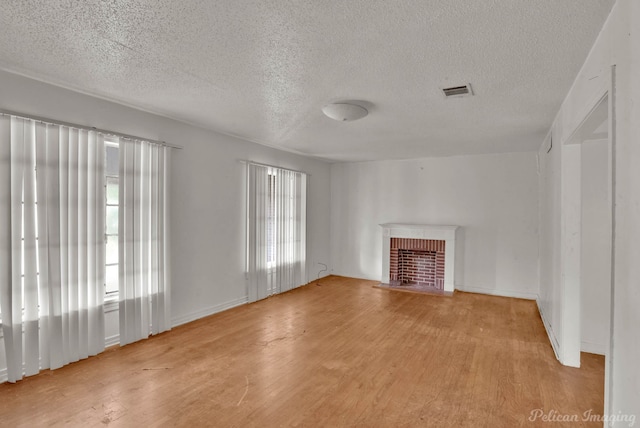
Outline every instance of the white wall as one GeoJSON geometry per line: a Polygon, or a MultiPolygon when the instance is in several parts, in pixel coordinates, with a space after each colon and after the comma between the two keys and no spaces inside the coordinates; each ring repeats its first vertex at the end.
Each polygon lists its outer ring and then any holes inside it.
{"type": "Polygon", "coordinates": [[[505,154],[431,158],[416,160],[332,164],[331,202],[332,206],[331,231],[332,264],[336,274],[381,280],[382,238],[381,223],[410,223],[455,225],[462,226],[460,251],[456,263],[463,264],[456,278],[456,287],[466,290],[529,298],[535,298],[538,291],[538,189],[535,153],[505,154]]]}
{"type": "MultiPolygon", "coordinates": [[[[92,97],[8,73],[0,71],[0,108],[164,141],[185,147],[183,150],[172,150],[170,200],[172,308],[173,325],[187,322],[246,301],[247,291],[245,276],[245,165],[238,160],[251,160],[309,172],[308,212],[308,276],[314,280],[319,270],[318,262],[329,263],[330,164],[324,162],[276,150],[92,97]]],[[[117,312],[109,312],[108,316],[107,335],[113,343],[117,332],[117,312]]]]}
{"type": "MultiPolygon", "coordinates": [[[[640,418],[640,341],[637,336],[640,325],[640,236],[640,164],[640,77],[640,3],[636,0],[618,0],[593,47],[569,94],[564,101],[552,127],[554,146],[562,144],[578,126],[600,93],[612,65],[616,65],[614,102],[615,114],[615,181],[614,284],[612,350],[610,361],[609,403],[605,411],[609,414],[635,415],[640,418]]],[[[557,149],[547,155],[544,141],[540,150],[541,170],[541,262],[540,305],[543,316],[557,338],[561,337],[560,308],[560,274],[558,266],[560,255],[558,238],[560,214],[559,210],[560,166],[557,149]]],[[[624,420],[615,426],[629,426],[624,420]]]]}
{"type": "Polygon", "coordinates": [[[562,327],[560,305],[561,296],[559,284],[561,280],[560,263],[560,160],[560,143],[557,139],[549,152],[548,148],[551,142],[548,136],[541,148],[538,156],[540,172],[539,181],[540,228],[539,255],[540,282],[538,304],[540,312],[554,350],[558,356],[560,345],[559,341],[562,336],[562,327]]]}
{"type": "Polygon", "coordinates": [[[609,180],[607,140],[586,141],[581,144],[582,177],[581,196],[582,203],[581,260],[581,351],[605,355],[608,343],[610,323],[611,269],[611,250],[610,215],[611,209],[608,197],[609,180]]]}

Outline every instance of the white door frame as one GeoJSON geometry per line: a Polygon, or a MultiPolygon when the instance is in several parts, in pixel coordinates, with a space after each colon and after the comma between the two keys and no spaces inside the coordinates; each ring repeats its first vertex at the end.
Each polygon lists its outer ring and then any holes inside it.
{"type": "Polygon", "coordinates": [[[592,123],[595,115],[601,116],[606,111],[608,124],[607,144],[608,148],[608,204],[611,210],[610,238],[611,264],[611,297],[609,335],[605,360],[605,412],[609,410],[611,373],[614,308],[614,264],[615,206],[614,202],[615,184],[615,65],[604,78],[602,84],[588,104],[581,121],[568,138],[563,140],[561,146],[561,254],[561,320],[562,324],[560,362],[564,365],[580,368],[581,334],[581,292],[580,288],[581,252],[581,144],[592,123]],[[602,108],[606,101],[606,110],[602,108]]]}

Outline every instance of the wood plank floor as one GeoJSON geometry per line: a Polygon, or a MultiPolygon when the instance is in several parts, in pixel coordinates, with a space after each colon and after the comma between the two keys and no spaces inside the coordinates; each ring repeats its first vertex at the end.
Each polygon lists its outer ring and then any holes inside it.
{"type": "Polygon", "coordinates": [[[604,357],[583,353],[581,369],[567,368],[556,362],[534,302],[458,292],[451,297],[396,292],[372,287],[374,282],[333,276],[291,292],[205,318],[144,341],[121,348],[111,348],[99,356],[53,371],[47,371],[14,384],[0,384],[0,425],[14,427],[61,426],[94,426],[151,427],[159,426],[266,427],[300,426],[311,427],[433,427],[602,426],[601,422],[588,425],[581,420],[583,412],[603,413],[604,357]],[[527,420],[534,408],[563,415],[579,415],[580,422],[568,424],[527,420]]]}

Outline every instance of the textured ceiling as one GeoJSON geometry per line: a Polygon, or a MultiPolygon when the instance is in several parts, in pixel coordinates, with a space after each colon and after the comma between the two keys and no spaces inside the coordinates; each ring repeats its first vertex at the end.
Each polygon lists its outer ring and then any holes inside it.
{"type": "Polygon", "coordinates": [[[123,103],[270,146],[332,160],[367,160],[535,150],[539,147],[615,0],[343,0],[339,1],[235,0],[60,1],[23,0],[3,3],[0,18],[0,68],[123,103]],[[320,110],[328,101],[365,100],[371,114],[358,122],[340,123],[325,117],[320,110]],[[472,85],[475,97],[445,99],[439,88],[467,83],[472,85]]]}

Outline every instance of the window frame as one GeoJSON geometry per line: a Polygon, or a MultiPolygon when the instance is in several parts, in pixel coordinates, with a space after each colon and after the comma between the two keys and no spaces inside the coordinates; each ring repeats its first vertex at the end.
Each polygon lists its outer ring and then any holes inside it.
{"type": "Polygon", "coordinates": [[[278,217],[276,201],[277,196],[276,194],[278,175],[276,170],[272,168],[269,168],[267,173],[268,181],[267,197],[269,202],[269,213],[267,213],[267,259],[266,266],[268,271],[273,271],[277,265],[276,255],[277,219],[278,217]]]}
{"type": "Polygon", "coordinates": [[[118,203],[109,203],[108,190],[109,179],[115,180],[119,186],[119,173],[116,175],[109,174],[107,166],[108,159],[107,150],[108,147],[115,147],[119,154],[120,146],[118,139],[109,139],[105,138],[105,184],[104,182],[105,194],[104,206],[105,212],[105,228],[104,232],[105,240],[105,258],[104,262],[105,266],[105,272],[104,295],[105,301],[115,301],[119,299],[119,289],[114,291],[108,291],[107,286],[107,277],[106,272],[109,267],[119,266],[119,244],[118,247],[118,261],[115,263],[107,263],[107,246],[109,237],[115,237],[117,242],[119,234],[108,233],[107,218],[107,213],[108,207],[117,207],[119,211],[119,193],[118,195],[118,203]]]}

